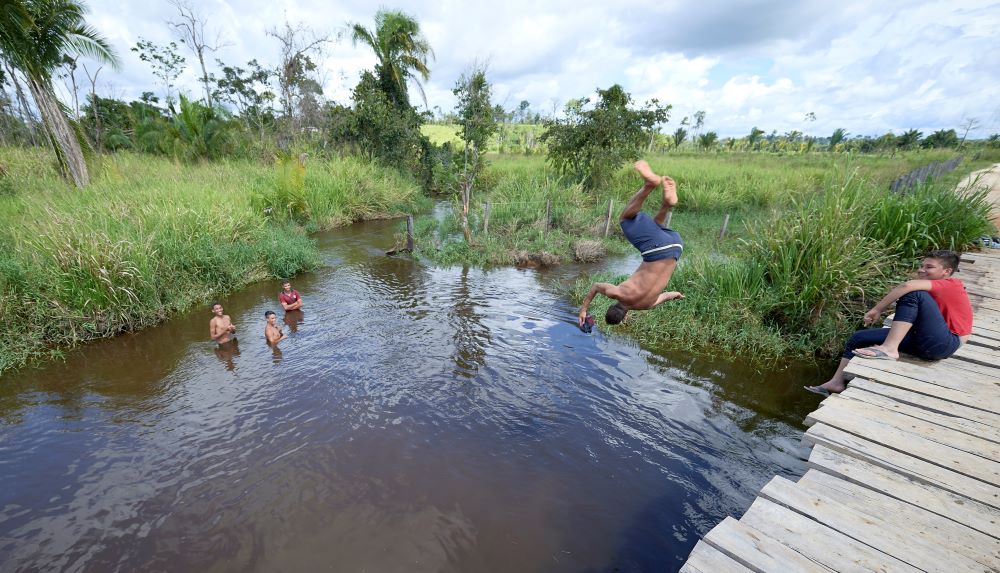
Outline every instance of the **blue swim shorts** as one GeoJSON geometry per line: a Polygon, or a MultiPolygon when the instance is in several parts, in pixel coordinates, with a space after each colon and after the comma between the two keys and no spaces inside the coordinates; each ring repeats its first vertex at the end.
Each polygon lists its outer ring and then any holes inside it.
{"type": "Polygon", "coordinates": [[[633,246],[638,249],[644,261],[649,262],[669,258],[679,259],[683,249],[683,242],[680,236],[676,231],[659,226],[651,217],[641,212],[633,218],[621,221],[621,227],[625,236],[633,246]]]}

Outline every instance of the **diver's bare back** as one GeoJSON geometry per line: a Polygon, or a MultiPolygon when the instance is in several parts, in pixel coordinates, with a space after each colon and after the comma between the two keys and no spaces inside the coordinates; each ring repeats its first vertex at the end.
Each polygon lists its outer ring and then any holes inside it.
{"type": "Polygon", "coordinates": [[[647,262],[643,261],[632,275],[618,286],[621,298],[617,299],[631,309],[638,310],[645,310],[653,308],[656,304],[660,294],[666,287],[677,263],[676,259],[671,258],[647,262]]]}

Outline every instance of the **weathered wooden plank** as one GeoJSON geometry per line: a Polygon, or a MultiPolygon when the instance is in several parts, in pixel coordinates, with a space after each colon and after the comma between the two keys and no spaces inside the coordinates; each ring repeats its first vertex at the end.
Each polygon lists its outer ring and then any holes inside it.
{"type": "Polygon", "coordinates": [[[805,433],[802,441],[815,445],[823,445],[844,455],[848,455],[907,476],[916,481],[929,484],[977,501],[994,508],[1000,509],[1000,488],[921,459],[904,453],[868,439],[863,438],[825,424],[816,424],[805,433]]]}
{"type": "Polygon", "coordinates": [[[949,416],[953,416],[992,428],[995,431],[1000,431],[1000,414],[977,409],[953,402],[902,389],[897,387],[869,380],[862,377],[855,377],[850,383],[849,388],[855,388],[886,397],[905,404],[909,404],[929,411],[949,416]]]}
{"type": "Polygon", "coordinates": [[[690,554],[686,562],[679,571],[691,573],[750,573],[752,570],[738,563],[703,541],[699,541],[690,554]]]}
{"type": "Polygon", "coordinates": [[[989,382],[1000,388],[1000,368],[974,363],[967,360],[957,360],[959,361],[942,361],[937,363],[939,370],[946,372],[952,369],[964,371],[959,375],[964,376],[969,376],[967,373],[975,374],[976,381],[989,382]],[[947,362],[947,364],[942,364],[943,362],[947,362]]]}
{"type": "Polygon", "coordinates": [[[970,336],[967,344],[974,346],[980,346],[995,351],[1000,349],[1000,340],[992,339],[976,334],[970,336]]]}
{"type": "Polygon", "coordinates": [[[921,570],[785,507],[758,497],[740,520],[740,522],[764,533],[817,562],[837,572],[913,572],[921,570]]]}
{"type": "Polygon", "coordinates": [[[994,427],[957,416],[926,409],[862,389],[863,383],[857,384],[858,380],[853,380],[849,388],[837,396],[841,398],[858,400],[879,408],[910,417],[918,421],[930,423],[957,431],[973,437],[991,442],[1000,446],[1000,428],[994,427]]]}
{"type": "Polygon", "coordinates": [[[1000,301],[1000,292],[986,288],[977,284],[968,285],[967,283],[966,288],[968,295],[981,297],[986,305],[995,309],[1000,301]]]}
{"type": "Polygon", "coordinates": [[[942,546],[932,538],[933,532],[908,527],[879,512],[856,509],[823,492],[812,492],[781,477],[775,477],[761,490],[760,496],[810,517],[827,526],[913,566],[928,571],[983,572],[983,565],[949,547],[942,546]]]}
{"type": "Polygon", "coordinates": [[[948,491],[923,483],[904,474],[883,468],[854,457],[839,453],[822,445],[815,445],[808,460],[808,466],[836,477],[877,491],[967,526],[993,538],[1000,539],[1000,510],[948,491]]]}
{"type": "Polygon", "coordinates": [[[993,385],[985,385],[981,382],[992,382],[1000,379],[989,377],[981,381],[976,372],[969,373],[975,365],[953,361],[943,361],[933,362],[917,361],[907,356],[896,361],[855,358],[851,362],[863,362],[868,368],[895,373],[940,386],[962,391],[993,399],[990,409],[994,411],[1000,411],[1000,387],[993,385]]]}
{"type": "Polygon", "coordinates": [[[843,480],[823,472],[810,469],[796,485],[817,497],[829,497],[859,513],[879,515],[886,523],[896,523],[898,528],[917,532],[933,542],[984,565],[1000,567],[1000,540],[984,534],[955,521],[943,518],[920,507],[898,500],[869,488],[843,480]]]}
{"type": "Polygon", "coordinates": [[[1000,299],[995,295],[991,296],[990,291],[973,288],[967,291],[973,309],[974,319],[977,313],[985,311],[990,311],[997,312],[1000,308],[1000,299]]]}
{"type": "Polygon", "coordinates": [[[972,334],[980,337],[998,341],[1000,341],[1000,330],[990,330],[974,324],[972,330],[972,334]]]}
{"type": "Polygon", "coordinates": [[[758,531],[740,523],[731,517],[727,517],[724,521],[711,530],[703,539],[709,544],[736,561],[755,571],[776,572],[781,571],[826,572],[830,570],[758,531]]]}
{"type": "Polygon", "coordinates": [[[973,326],[980,325],[987,329],[995,331],[1000,330],[1000,313],[989,309],[985,309],[978,311],[974,308],[973,326]]]}
{"type": "Polygon", "coordinates": [[[899,374],[895,372],[873,368],[870,361],[852,360],[845,371],[845,373],[863,377],[874,381],[949,401],[990,412],[995,411],[989,408],[989,404],[982,401],[972,392],[956,390],[899,374]]]}
{"type": "Polygon", "coordinates": [[[807,420],[824,423],[861,436],[871,436],[881,443],[912,455],[996,485],[1000,485],[1000,445],[940,426],[883,409],[861,402],[832,396],[825,400],[823,407],[809,414],[807,420]]]}
{"type": "MultiPolygon", "coordinates": [[[[984,366],[996,369],[1000,369],[1000,352],[979,346],[965,344],[956,351],[952,358],[964,360],[984,366]]],[[[996,383],[1000,383],[999,378],[996,383]]]]}

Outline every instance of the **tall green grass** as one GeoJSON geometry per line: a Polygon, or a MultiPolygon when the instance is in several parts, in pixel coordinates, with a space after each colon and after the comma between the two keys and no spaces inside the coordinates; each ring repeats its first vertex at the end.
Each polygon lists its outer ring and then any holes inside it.
{"type": "MultiPolygon", "coordinates": [[[[860,176],[855,170],[825,184],[822,193],[796,201],[791,207],[750,225],[743,240],[726,254],[693,255],[687,248],[670,287],[685,293],[686,299],[643,313],[633,313],[621,331],[629,332],[649,344],[744,354],[768,361],[787,354],[834,355],[859,322],[861,315],[911,270],[924,252],[938,248],[962,249],[993,228],[988,218],[990,209],[985,193],[954,189],[954,178],[932,182],[901,196],[888,192],[881,182],[860,176]]],[[[590,283],[590,279],[578,281],[573,291],[582,300],[590,283]]],[[[609,302],[603,301],[594,310],[601,313],[609,302]]],[[[618,281],[625,277],[601,277],[618,281]]]]}
{"type": "MultiPolygon", "coordinates": [[[[487,170],[476,180],[470,219],[475,244],[467,246],[461,236],[458,219],[453,213],[442,220],[422,220],[417,223],[417,244],[421,254],[438,263],[511,264],[525,253],[547,253],[562,261],[571,260],[578,240],[600,241],[606,254],[626,252],[629,246],[622,242],[617,220],[618,214],[641,184],[630,166],[623,166],[604,189],[585,192],[576,182],[560,180],[541,157],[491,156],[487,170]],[[611,239],[603,236],[609,200],[612,204],[611,239]],[[486,202],[490,204],[489,234],[483,234],[486,202]],[[545,234],[545,203],[551,202],[551,217],[545,234]]],[[[951,157],[949,152],[923,151],[893,156],[850,157],[825,153],[789,155],[755,154],[674,154],[653,156],[648,159],[655,171],[672,176],[678,183],[680,199],[672,224],[682,232],[694,231],[708,239],[727,213],[732,216],[731,233],[740,233],[740,222],[765,217],[773,209],[783,209],[821,193],[832,176],[852,171],[876,188],[887,187],[893,179],[923,163],[951,157]],[[696,224],[682,228],[693,218],[696,224]]],[[[660,200],[655,194],[647,200],[647,210],[654,211],[660,200]]]]}
{"type": "Polygon", "coordinates": [[[308,232],[357,220],[394,215],[424,204],[416,184],[394,173],[361,161],[346,159],[311,162],[304,169],[281,162],[271,165],[237,161],[184,165],[153,157],[124,154],[105,157],[94,183],[84,191],[65,187],[45,154],[33,150],[3,149],[14,193],[0,197],[0,348],[0,371],[23,364],[29,357],[53,352],[76,343],[152,325],[179,310],[264,278],[289,276],[316,265],[320,258],[308,232]],[[287,209],[291,196],[296,208],[287,209]]]}

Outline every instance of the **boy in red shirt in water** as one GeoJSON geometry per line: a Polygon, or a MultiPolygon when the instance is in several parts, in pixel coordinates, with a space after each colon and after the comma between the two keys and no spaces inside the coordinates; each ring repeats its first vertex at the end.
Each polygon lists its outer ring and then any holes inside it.
{"type": "Polygon", "coordinates": [[[299,310],[302,306],[302,300],[298,292],[292,288],[289,280],[284,280],[282,283],[282,291],[279,295],[279,301],[286,312],[287,311],[299,310]]]}
{"type": "Polygon", "coordinates": [[[959,255],[951,251],[931,251],[925,256],[917,273],[918,279],[905,282],[892,289],[883,299],[864,315],[864,325],[876,322],[892,303],[896,302],[896,311],[890,328],[865,329],[855,332],[847,342],[839,367],[831,379],[820,386],[804,387],[808,391],[824,395],[842,392],[846,387],[844,371],[852,357],[875,360],[897,360],[901,351],[926,360],[940,360],[951,356],[971,336],[973,319],[971,304],[962,281],[951,276],[958,270],[959,255]]]}

